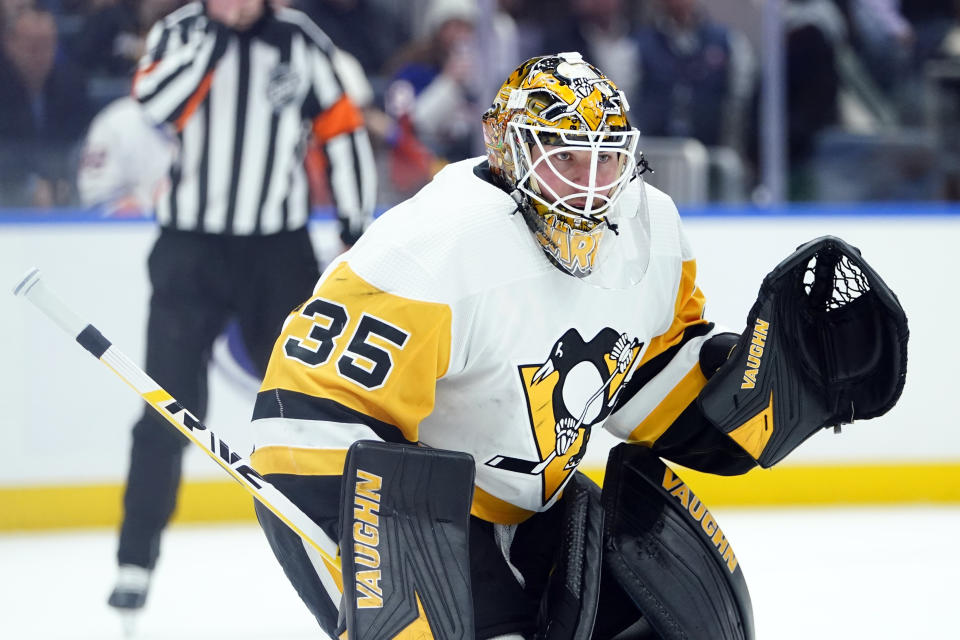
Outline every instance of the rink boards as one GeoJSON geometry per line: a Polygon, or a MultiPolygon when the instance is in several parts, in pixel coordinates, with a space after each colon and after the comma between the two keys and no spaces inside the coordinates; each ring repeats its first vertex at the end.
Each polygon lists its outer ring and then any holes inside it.
{"type": "MultiPolygon", "coordinates": [[[[707,317],[739,332],[764,274],[803,241],[826,234],[839,236],[858,247],[898,295],[909,317],[911,335],[907,383],[900,403],[884,418],[847,426],[839,437],[827,432],[815,435],[780,467],[735,478],[717,478],[680,470],[683,477],[709,505],[762,505],[935,502],[960,503],[960,434],[951,401],[955,394],[952,378],[960,350],[950,328],[960,309],[960,300],[950,292],[960,271],[960,207],[887,205],[880,207],[796,207],[771,213],[750,209],[706,209],[684,212],[687,230],[698,257],[699,281],[707,296],[707,317]]],[[[80,526],[111,526],[118,523],[122,480],[126,470],[130,426],[142,409],[139,398],[34,310],[9,294],[0,294],[0,434],[7,459],[0,469],[0,530],[80,526]]],[[[0,213],[0,277],[9,289],[31,265],[40,267],[61,296],[136,361],[142,362],[149,288],[145,261],[157,231],[150,221],[102,219],[96,212],[0,213]]],[[[221,521],[253,518],[249,497],[197,451],[186,457],[186,481],[176,517],[181,521],[221,521]]],[[[219,342],[211,375],[211,405],[207,423],[243,452],[248,447],[253,385],[229,355],[229,340],[219,342]]],[[[330,256],[337,242],[329,217],[320,216],[311,228],[321,255],[330,256]]],[[[612,439],[596,433],[584,466],[597,477],[612,439]]]]}

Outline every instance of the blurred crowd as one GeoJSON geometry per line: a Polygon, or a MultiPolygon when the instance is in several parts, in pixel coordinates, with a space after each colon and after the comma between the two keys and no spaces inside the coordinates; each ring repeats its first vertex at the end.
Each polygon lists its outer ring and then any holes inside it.
{"type": "MultiPolygon", "coordinates": [[[[750,201],[761,179],[762,1],[737,0],[277,0],[309,15],[342,51],[353,73],[347,91],[365,111],[381,174],[379,201],[385,207],[415,192],[445,163],[482,153],[478,119],[507,73],[525,58],[542,53],[577,50],[621,85],[629,99],[633,121],[647,141],[656,179],[669,179],[671,171],[706,171],[706,201],[750,201]]],[[[782,4],[785,56],[787,194],[790,200],[960,200],[960,0],[787,0],[782,4]]],[[[169,163],[176,161],[176,139],[139,118],[128,92],[151,25],[186,2],[182,0],[0,0],[0,208],[109,205],[120,212],[148,209],[169,163]],[[99,145],[129,145],[125,177],[105,176],[99,145]]],[[[325,203],[323,158],[307,152],[315,204],[325,203]]],[[[678,188],[677,201],[698,199],[678,188]]]]}

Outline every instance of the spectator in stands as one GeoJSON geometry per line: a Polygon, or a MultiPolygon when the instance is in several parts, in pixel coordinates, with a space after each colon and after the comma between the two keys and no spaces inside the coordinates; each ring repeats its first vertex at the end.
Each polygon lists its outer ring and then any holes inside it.
{"type": "Polygon", "coordinates": [[[0,27],[4,28],[17,16],[21,13],[29,9],[35,9],[36,5],[35,0],[0,0],[0,27]]]}
{"type": "Polygon", "coordinates": [[[308,15],[333,41],[335,45],[355,57],[376,89],[380,89],[379,81],[392,55],[412,37],[398,16],[403,8],[400,3],[377,0],[299,0],[293,5],[308,15]]]}
{"type": "Polygon", "coordinates": [[[840,11],[830,0],[788,0],[784,16],[786,35],[786,98],[788,126],[789,200],[807,200],[814,197],[811,162],[819,133],[840,123],[839,97],[841,84],[837,66],[838,51],[847,40],[846,24],[840,11]]]}
{"type": "Polygon", "coordinates": [[[639,78],[639,56],[638,41],[631,35],[632,28],[627,18],[623,0],[567,0],[567,10],[558,17],[543,39],[542,51],[577,51],[610,76],[617,79],[617,85],[628,97],[636,95],[639,78]]]}
{"type": "Polygon", "coordinates": [[[955,0],[903,0],[901,10],[904,18],[909,21],[914,33],[914,46],[913,57],[914,65],[918,68],[926,61],[943,55],[942,49],[945,39],[952,30],[960,27],[960,4],[955,0]]]}
{"type": "Polygon", "coordinates": [[[73,176],[76,170],[71,168],[74,152],[90,119],[90,111],[87,105],[84,83],[79,74],[64,62],[55,64],[58,36],[54,17],[48,12],[26,7],[5,21],[2,40],[2,58],[0,62],[0,133],[0,203],[9,206],[50,206],[68,204],[74,199],[73,176]]]}
{"type": "Polygon", "coordinates": [[[93,74],[131,78],[137,63],[144,52],[144,42],[148,30],[159,18],[170,13],[186,0],[115,0],[94,11],[87,17],[71,48],[72,53],[77,63],[88,72],[93,74]]]}
{"type": "Polygon", "coordinates": [[[741,151],[744,147],[744,118],[756,85],[756,61],[750,45],[743,35],[712,20],[697,0],[656,0],[652,22],[638,29],[636,34],[640,58],[639,88],[630,100],[634,122],[645,135],[695,138],[707,146],[726,145],[741,151]]]}
{"type": "Polygon", "coordinates": [[[572,18],[568,3],[554,0],[499,0],[498,4],[501,10],[514,21],[517,34],[517,54],[515,59],[522,60],[541,55],[549,49],[543,44],[554,29],[567,24],[572,18]]]}
{"type": "Polygon", "coordinates": [[[900,11],[900,0],[841,0],[840,7],[845,10],[851,29],[851,39],[873,81],[891,99],[905,80],[905,74],[909,72],[909,63],[915,38],[913,27],[900,11]]]}
{"type": "Polygon", "coordinates": [[[929,60],[944,56],[943,46],[946,38],[951,30],[960,26],[960,4],[949,0],[836,0],[849,21],[851,41],[873,80],[893,106],[902,125],[921,125],[925,118],[924,66],[929,60]]]}
{"type": "Polygon", "coordinates": [[[903,0],[901,10],[902,14],[911,26],[913,37],[909,68],[899,102],[902,118],[905,124],[921,124],[925,119],[924,67],[928,61],[950,56],[944,47],[947,37],[951,31],[960,28],[960,3],[948,0],[903,0]]]}
{"type": "Polygon", "coordinates": [[[389,73],[390,78],[385,95],[386,112],[398,123],[396,136],[403,136],[407,122],[419,142],[443,162],[459,160],[476,154],[483,144],[473,125],[484,107],[478,100],[492,76],[497,84],[514,63],[512,52],[516,51],[516,31],[512,18],[498,9],[491,15],[480,16],[476,0],[431,0],[423,16],[424,36],[410,44],[398,53],[389,73]]]}
{"type": "Polygon", "coordinates": [[[481,108],[477,100],[477,64],[479,60],[476,44],[475,21],[478,15],[475,0],[431,0],[423,16],[424,35],[403,47],[385,70],[388,79],[383,98],[385,112],[389,119],[390,127],[382,132],[388,149],[385,172],[389,178],[385,195],[389,202],[409,197],[427,182],[445,162],[462,159],[474,154],[475,137],[472,124],[481,108]]]}
{"type": "Polygon", "coordinates": [[[476,75],[477,51],[475,45],[474,23],[477,17],[477,8],[474,0],[432,0],[424,17],[427,36],[412,43],[399,53],[387,91],[390,96],[388,111],[399,120],[409,114],[416,135],[434,154],[451,162],[473,156],[475,139],[473,123],[480,108],[477,98],[476,75]],[[413,100],[397,100],[395,96],[409,92],[408,88],[412,90],[413,100]]]}

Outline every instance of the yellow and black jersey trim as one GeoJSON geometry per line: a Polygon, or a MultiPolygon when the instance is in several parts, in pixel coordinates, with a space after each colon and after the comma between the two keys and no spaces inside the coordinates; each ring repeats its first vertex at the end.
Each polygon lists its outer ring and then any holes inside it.
{"type": "Polygon", "coordinates": [[[684,411],[695,400],[707,381],[700,369],[699,363],[695,363],[686,374],[636,428],[629,436],[628,441],[644,444],[648,446],[656,443],[663,434],[671,427],[684,411]]]}
{"type": "Polygon", "coordinates": [[[470,514],[485,521],[501,524],[516,524],[524,521],[536,513],[509,503],[483,490],[479,486],[475,486],[473,499],[470,514]]]}
{"type": "Polygon", "coordinates": [[[684,346],[692,339],[706,335],[715,328],[713,323],[692,325],[684,330],[680,341],[643,363],[633,377],[624,387],[622,394],[622,403],[627,402],[651,380],[662,371],[684,346]]]}
{"type": "MultiPolygon", "coordinates": [[[[260,474],[342,475],[349,440],[356,439],[360,424],[370,430],[360,434],[361,440],[375,437],[386,442],[416,444],[405,439],[400,429],[395,426],[375,419],[326,398],[316,397],[283,389],[262,390],[258,395],[254,409],[254,426],[258,426],[257,421],[277,419],[290,423],[303,423],[297,428],[311,431],[306,440],[310,444],[269,444],[257,448],[250,458],[255,468],[260,474]]],[[[282,434],[272,433],[272,440],[286,441],[282,434]]]]}
{"type": "Polygon", "coordinates": [[[623,388],[622,403],[629,400],[659,373],[663,370],[684,346],[693,339],[704,336],[713,331],[713,322],[705,324],[698,324],[687,328],[678,342],[665,351],[662,351],[642,364],[635,374],[623,388]]]}
{"type": "MultiPolygon", "coordinates": [[[[625,387],[621,406],[634,396],[667,367],[691,340],[709,334],[715,326],[704,319],[705,296],[696,284],[696,260],[683,261],[680,281],[675,302],[673,321],[666,331],[652,339],[641,360],[638,371],[625,387]]],[[[629,440],[649,444],[655,442],[694,399],[707,381],[696,362],[691,369],[675,383],[670,391],[630,434],[629,440]]]]}
{"type": "Polygon", "coordinates": [[[320,449],[281,445],[268,445],[256,449],[251,456],[251,462],[255,470],[263,476],[274,474],[284,474],[294,476],[334,476],[339,477],[343,472],[347,451],[346,449],[320,449]]]}
{"type": "Polygon", "coordinates": [[[382,421],[330,399],[284,389],[275,388],[260,391],[254,404],[253,420],[268,418],[284,418],[297,420],[320,421],[339,423],[358,423],[366,425],[381,439],[386,442],[403,443],[416,443],[405,438],[403,432],[395,425],[382,421]]]}

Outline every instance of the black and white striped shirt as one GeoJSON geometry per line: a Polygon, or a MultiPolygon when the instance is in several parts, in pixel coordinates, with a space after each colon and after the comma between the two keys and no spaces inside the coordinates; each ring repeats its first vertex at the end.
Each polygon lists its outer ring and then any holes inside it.
{"type": "Polygon", "coordinates": [[[134,80],[133,93],[152,120],[171,124],[180,140],[179,160],[171,168],[171,190],[156,204],[159,224],[175,229],[230,235],[257,235],[302,228],[309,216],[308,182],[303,163],[307,138],[313,132],[326,153],[330,188],[347,242],[356,238],[372,216],[376,195],[376,172],[372,150],[358,108],[346,97],[329,38],[298,10],[266,8],[264,16],[247,31],[237,32],[207,18],[203,3],[193,1],[157,23],[148,35],[146,52],[134,80]]]}

